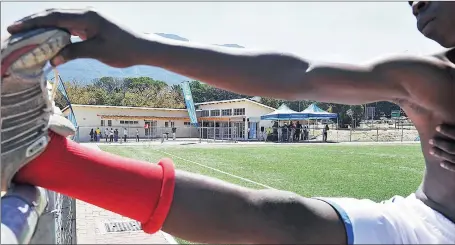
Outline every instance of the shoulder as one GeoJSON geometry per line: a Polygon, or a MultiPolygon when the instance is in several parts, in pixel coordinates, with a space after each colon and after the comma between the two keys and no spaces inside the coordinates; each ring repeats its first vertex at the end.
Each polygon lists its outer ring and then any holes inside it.
{"type": "Polygon", "coordinates": [[[396,196],[389,200],[381,202],[377,202],[367,199],[343,198],[316,198],[330,204],[337,212],[344,223],[346,234],[348,238],[348,244],[399,244],[447,242],[445,238],[435,235],[432,226],[429,226],[425,219],[417,215],[419,210],[415,211],[416,206],[413,202],[419,201],[411,198],[405,198],[396,196]]]}

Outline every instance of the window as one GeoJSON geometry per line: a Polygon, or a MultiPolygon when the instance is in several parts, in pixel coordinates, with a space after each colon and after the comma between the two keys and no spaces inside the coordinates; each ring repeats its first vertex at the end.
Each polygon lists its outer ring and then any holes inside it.
{"type": "Polygon", "coordinates": [[[211,110],[210,112],[210,116],[220,116],[220,110],[211,110]]]}
{"type": "Polygon", "coordinates": [[[184,122],[184,126],[186,127],[190,127],[191,125],[191,123],[189,122],[184,122]]]}
{"type": "Polygon", "coordinates": [[[138,124],[138,121],[120,121],[120,124],[138,124]]]}
{"type": "Polygon", "coordinates": [[[203,110],[201,113],[201,117],[208,117],[209,115],[209,111],[207,110],[203,110]]]}
{"type": "Polygon", "coordinates": [[[165,127],[169,127],[170,124],[170,127],[174,127],[175,123],[173,122],[165,122],[165,127]]]}
{"type": "Polygon", "coordinates": [[[232,109],[223,109],[222,112],[222,116],[232,116],[232,109]]]}
{"type": "Polygon", "coordinates": [[[101,126],[104,126],[105,124],[105,120],[101,120],[101,126]]]}
{"type": "Polygon", "coordinates": [[[234,110],[234,114],[235,116],[240,115],[245,115],[245,108],[235,108],[234,110]]]}
{"type": "Polygon", "coordinates": [[[108,120],[108,126],[112,126],[112,120],[108,120]]]}

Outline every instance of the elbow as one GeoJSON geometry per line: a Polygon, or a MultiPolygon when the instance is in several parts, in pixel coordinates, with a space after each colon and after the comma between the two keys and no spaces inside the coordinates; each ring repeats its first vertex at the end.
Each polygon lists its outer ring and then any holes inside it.
{"type": "Polygon", "coordinates": [[[308,91],[312,88],[307,88],[309,84],[304,83],[310,73],[307,73],[311,65],[306,61],[290,54],[275,53],[273,54],[269,54],[257,55],[255,63],[261,67],[257,70],[258,74],[263,74],[257,77],[262,77],[261,81],[262,85],[259,87],[267,88],[267,91],[274,91],[270,94],[265,94],[265,96],[273,97],[288,100],[297,100],[302,98],[302,91],[308,91]],[[306,87],[302,90],[303,85],[306,87]]]}

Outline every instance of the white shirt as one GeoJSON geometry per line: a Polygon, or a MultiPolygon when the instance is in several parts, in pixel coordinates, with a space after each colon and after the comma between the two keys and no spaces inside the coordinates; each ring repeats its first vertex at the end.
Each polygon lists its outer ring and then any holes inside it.
{"type": "Polygon", "coordinates": [[[348,244],[455,244],[455,224],[436,211],[432,209],[416,198],[415,193],[405,198],[396,196],[389,200],[377,203],[367,199],[341,198],[316,198],[330,204],[338,212],[344,223],[347,234],[348,244]]]}
{"type": "Polygon", "coordinates": [[[127,135],[128,134],[127,130],[124,130],[124,135],[127,135]]]}

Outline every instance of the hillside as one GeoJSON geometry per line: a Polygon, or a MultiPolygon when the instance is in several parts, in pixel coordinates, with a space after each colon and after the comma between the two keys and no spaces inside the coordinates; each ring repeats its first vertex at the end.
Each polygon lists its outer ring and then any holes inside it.
{"type": "MultiPolygon", "coordinates": [[[[140,76],[152,77],[153,79],[163,81],[169,84],[177,84],[184,81],[191,80],[191,79],[158,67],[140,65],[127,68],[113,68],[93,59],[79,59],[77,60],[71,61],[63,65],[58,67],[59,72],[63,80],[68,81],[74,80],[83,83],[89,83],[95,79],[103,77],[142,77],[140,76]]],[[[156,33],[155,34],[165,38],[181,41],[188,42],[189,40],[174,34],[156,33]]],[[[222,44],[221,46],[233,48],[245,48],[237,44],[222,44]]],[[[74,42],[81,41],[78,38],[73,38],[72,41],[74,42]]],[[[50,79],[53,75],[52,73],[48,75],[50,79]]]]}

